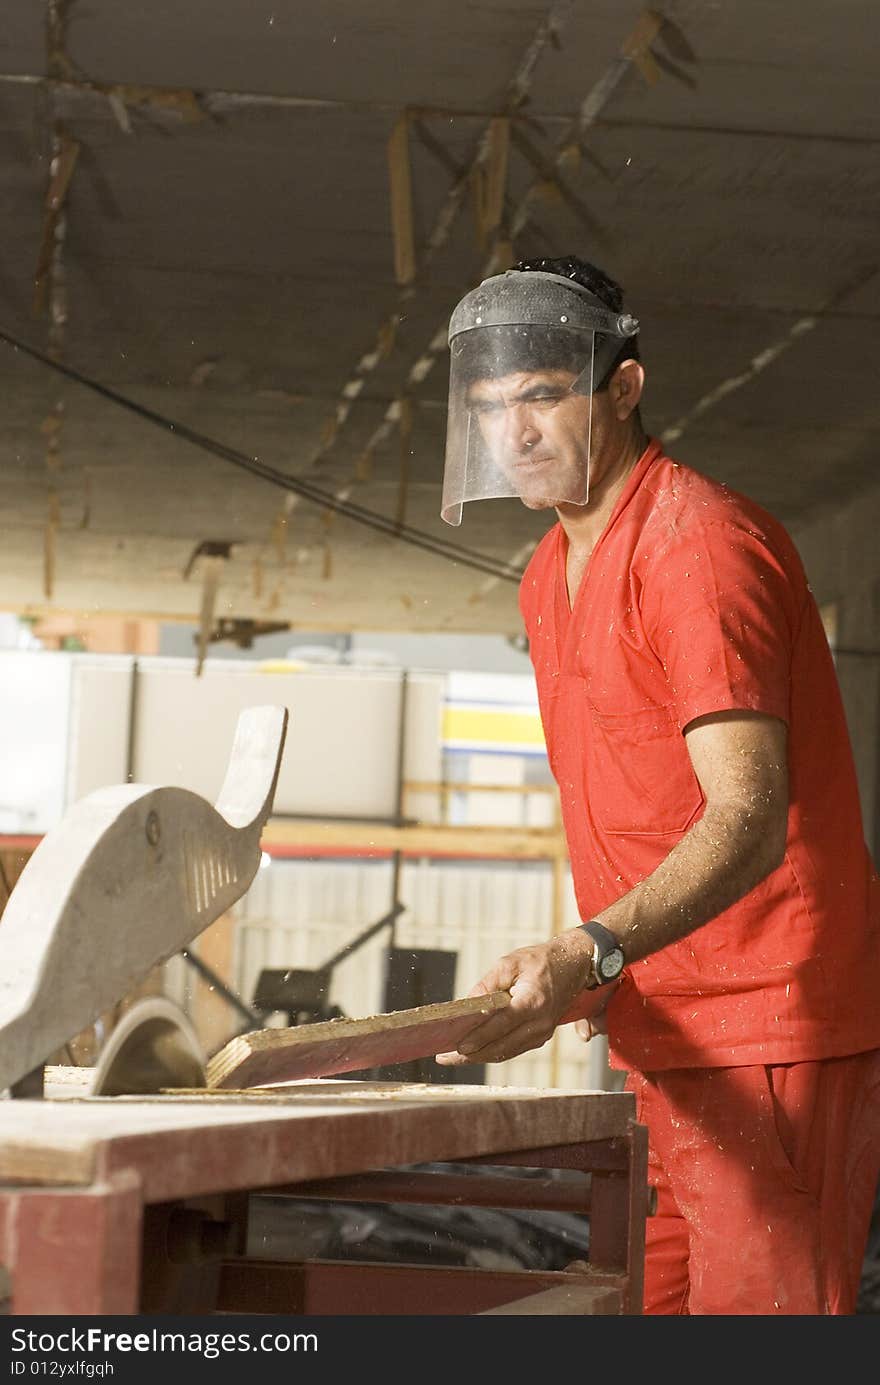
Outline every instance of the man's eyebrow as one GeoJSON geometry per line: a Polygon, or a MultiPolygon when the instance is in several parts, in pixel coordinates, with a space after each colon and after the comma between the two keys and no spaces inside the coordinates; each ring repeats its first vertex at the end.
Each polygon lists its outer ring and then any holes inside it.
{"type": "Polygon", "coordinates": [[[547,376],[543,382],[535,382],[512,391],[506,397],[495,394],[480,394],[479,386],[470,388],[467,393],[468,403],[473,405],[490,404],[505,405],[510,402],[525,402],[550,395],[563,395],[569,391],[570,385],[562,383],[547,376]]]}
{"type": "Polygon", "coordinates": [[[527,400],[554,394],[561,395],[568,392],[570,386],[561,384],[558,380],[547,379],[542,383],[534,383],[515,392],[512,396],[515,400],[527,400]]]}

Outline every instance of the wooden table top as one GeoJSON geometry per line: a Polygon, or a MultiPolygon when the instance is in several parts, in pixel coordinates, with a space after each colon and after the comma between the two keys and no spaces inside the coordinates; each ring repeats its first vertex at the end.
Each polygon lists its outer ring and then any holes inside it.
{"type": "Polygon", "coordinates": [[[49,1088],[47,1100],[0,1100],[0,1186],[27,1187],[104,1184],[123,1171],[138,1178],[146,1202],[249,1189],[418,1163],[460,1159],[625,1135],[636,1112],[631,1093],[470,1085],[417,1084],[314,1079],[244,1092],[183,1091],[150,1097],[91,1097],[78,1095],[76,1086],[49,1088]]]}

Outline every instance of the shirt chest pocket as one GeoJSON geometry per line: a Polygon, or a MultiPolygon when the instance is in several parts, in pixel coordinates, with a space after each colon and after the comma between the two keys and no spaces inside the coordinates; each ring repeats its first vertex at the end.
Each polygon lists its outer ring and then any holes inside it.
{"type": "Polygon", "coordinates": [[[589,704],[589,747],[585,758],[586,794],[592,816],[604,832],[620,834],[680,834],[688,828],[701,811],[704,799],[686,748],[685,738],[667,707],[658,704],[611,713],[589,704]]]}

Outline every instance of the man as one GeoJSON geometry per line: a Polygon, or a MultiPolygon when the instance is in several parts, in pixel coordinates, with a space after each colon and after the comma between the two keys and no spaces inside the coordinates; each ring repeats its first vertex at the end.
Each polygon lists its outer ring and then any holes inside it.
{"type": "Polygon", "coordinates": [[[459,303],[450,325],[450,410],[442,513],[455,524],[466,501],[507,494],[559,516],[527,565],[520,593],[551,768],[557,780],[581,926],[502,957],[472,992],[508,989],[513,999],[438,1063],[500,1062],[544,1044],[558,1024],[578,1015],[583,1038],[607,1029],[611,1066],[624,1070],[650,1141],[650,1178],[659,1198],[647,1230],[645,1312],[705,1314],[841,1314],[854,1312],[880,1161],[880,884],[865,845],[852,754],[829,647],[795,547],[782,526],[751,501],[664,455],[660,442],[644,434],[639,409],[644,380],[634,319],[623,311],[621,289],[593,266],[567,258],[525,263],[482,284],[459,303]]]}

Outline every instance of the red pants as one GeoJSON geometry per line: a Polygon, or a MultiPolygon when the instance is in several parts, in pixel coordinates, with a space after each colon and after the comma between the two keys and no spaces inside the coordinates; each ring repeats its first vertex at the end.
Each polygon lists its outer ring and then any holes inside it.
{"type": "Polygon", "coordinates": [[[636,1094],[637,1119],[649,1128],[649,1180],[657,1190],[657,1213],[647,1223],[644,1312],[648,1314],[738,1315],[851,1314],[855,1311],[870,1220],[880,1173],[880,1049],[850,1057],[789,1065],[677,1070],[630,1074],[625,1086],[636,1094]]]}

